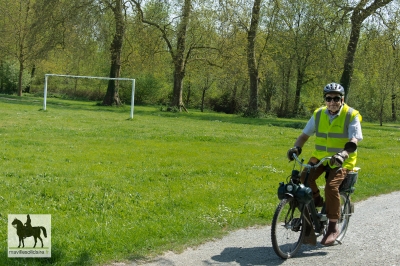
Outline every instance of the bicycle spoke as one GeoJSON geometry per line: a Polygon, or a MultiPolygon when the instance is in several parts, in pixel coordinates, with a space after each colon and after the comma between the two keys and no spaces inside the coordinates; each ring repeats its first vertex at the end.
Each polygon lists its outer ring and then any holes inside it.
{"type": "Polygon", "coordinates": [[[271,235],[273,247],[277,255],[284,259],[290,258],[297,252],[301,245],[304,237],[303,227],[302,223],[301,214],[297,208],[293,208],[294,204],[291,204],[292,199],[284,199],[278,206],[273,219],[271,235]]]}
{"type": "Polygon", "coordinates": [[[340,233],[337,239],[337,242],[341,244],[342,241],[347,231],[348,225],[349,225],[349,221],[351,216],[350,201],[349,195],[345,193],[340,193],[340,204],[341,216],[339,220],[338,221],[338,225],[340,232],[340,233]]]}

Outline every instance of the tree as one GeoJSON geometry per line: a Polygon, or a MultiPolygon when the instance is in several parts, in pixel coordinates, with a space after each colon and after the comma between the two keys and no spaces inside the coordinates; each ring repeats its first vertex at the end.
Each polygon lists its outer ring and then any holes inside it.
{"type": "MultiPolygon", "coordinates": [[[[253,1],[220,1],[222,11],[220,24],[225,22],[223,18],[230,24],[225,26],[234,38],[229,38],[230,44],[228,45],[231,49],[224,49],[225,55],[233,54],[233,57],[238,57],[244,61],[246,59],[247,71],[247,80],[249,95],[245,112],[245,116],[255,117],[259,115],[259,89],[261,80],[259,74],[261,70],[268,68],[266,64],[266,49],[271,36],[270,34],[272,26],[275,22],[275,17],[277,9],[273,1],[251,0],[253,1]],[[246,47],[242,47],[244,42],[246,47]],[[245,35],[244,39],[242,35],[245,35]]],[[[235,82],[234,93],[237,93],[237,89],[241,81],[235,82]]],[[[231,64],[224,64],[228,68],[232,68],[231,64]]]]}
{"type": "Polygon", "coordinates": [[[204,108],[205,96],[207,89],[208,91],[211,86],[213,82],[212,80],[211,82],[209,76],[205,77],[205,79],[204,84],[201,89],[202,91],[201,101],[201,105],[200,109],[202,113],[204,110],[204,108]]]}
{"type": "Polygon", "coordinates": [[[62,15],[67,13],[60,12],[63,4],[62,1],[49,1],[39,0],[35,1],[27,0],[20,0],[18,1],[7,1],[1,3],[0,16],[3,20],[2,38],[0,40],[0,50],[8,57],[17,60],[19,64],[19,75],[17,91],[18,96],[22,96],[22,79],[27,62],[33,63],[37,60],[45,58],[48,52],[58,45],[63,45],[62,25],[66,17],[62,15]]]}
{"type": "MultiPolygon", "coordinates": [[[[395,76],[392,81],[393,83],[391,93],[391,115],[392,121],[397,121],[396,106],[396,100],[398,92],[398,86],[395,86],[395,84],[400,84],[399,79],[399,73],[397,72],[395,76]]],[[[398,72],[400,66],[399,53],[399,46],[398,41],[393,41],[392,43],[393,55],[395,68],[398,72]]]]}
{"type": "Polygon", "coordinates": [[[170,27],[174,24],[169,22],[160,22],[149,19],[146,18],[140,1],[132,0],[131,2],[134,4],[139,13],[142,22],[158,29],[167,46],[169,52],[171,56],[174,68],[173,78],[174,82],[173,87],[173,92],[171,105],[181,110],[183,107],[186,111],[182,100],[183,80],[185,76],[185,70],[187,61],[189,58],[193,47],[187,48],[187,29],[190,21],[190,17],[192,10],[192,0],[184,0],[184,2],[179,15],[179,21],[176,26],[176,30],[170,27]],[[176,48],[173,47],[172,39],[176,39],[176,48]],[[171,31],[176,33],[172,36],[168,33],[171,31]]]}
{"type": "Polygon", "coordinates": [[[346,56],[344,62],[344,66],[342,74],[340,81],[345,90],[345,100],[347,100],[352,77],[353,72],[354,68],[354,61],[355,55],[357,48],[358,42],[360,37],[361,27],[365,19],[366,19],[370,16],[380,8],[383,7],[394,0],[374,0],[371,4],[369,0],[360,0],[355,7],[343,7],[347,10],[352,11],[351,19],[351,29],[349,41],[347,47],[347,51],[346,56]]]}
{"type": "Polygon", "coordinates": [[[391,77],[391,121],[397,121],[396,106],[397,108],[396,100],[399,89],[400,81],[400,74],[399,69],[400,69],[399,46],[400,39],[399,34],[399,24],[398,24],[400,12],[398,9],[392,15],[389,21],[383,23],[388,27],[387,35],[391,45],[392,50],[393,66],[391,70],[393,73],[391,77]]]}
{"type": "MultiPolygon", "coordinates": [[[[249,1],[220,1],[218,10],[214,24],[219,25],[215,30],[217,36],[213,39],[217,43],[218,53],[215,57],[219,67],[213,70],[213,75],[216,76],[214,86],[215,87],[214,94],[211,98],[210,104],[212,109],[216,111],[222,111],[226,113],[246,113],[250,99],[249,88],[249,69],[247,63],[247,39],[251,16],[251,4],[254,0],[249,1]]],[[[258,51],[260,38],[254,38],[256,54],[258,51]]],[[[255,60],[258,64],[263,60],[255,60]]],[[[208,58],[210,58],[210,53],[207,54],[208,58]]],[[[259,65],[256,65],[257,70],[259,65]]]]}
{"type": "Polygon", "coordinates": [[[30,65],[32,66],[30,73],[32,79],[38,67],[37,66],[40,61],[50,62],[50,52],[56,50],[62,50],[66,48],[66,40],[74,24],[76,18],[84,12],[81,11],[93,1],[91,0],[70,1],[64,0],[55,1],[37,0],[28,0],[8,1],[0,0],[0,16],[2,19],[2,38],[0,38],[0,49],[2,56],[10,60],[17,60],[19,64],[19,79],[17,93],[20,97],[23,91],[22,82],[22,78],[25,73],[26,68],[30,65]]]}
{"type": "Polygon", "coordinates": [[[297,115],[299,113],[300,109],[301,96],[304,85],[310,82],[315,78],[315,74],[310,68],[325,55],[321,44],[323,40],[323,37],[320,30],[324,28],[324,22],[330,19],[328,11],[326,13],[322,3],[318,1],[304,1],[298,8],[296,14],[293,19],[294,28],[292,29],[293,39],[293,50],[296,67],[296,76],[295,95],[293,107],[293,115],[297,115]]]}
{"type": "Polygon", "coordinates": [[[335,28],[331,10],[327,9],[324,1],[316,0],[297,1],[293,0],[281,0],[275,2],[279,9],[277,16],[276,28],[274,33],[272,51],[270,51],[276,64],[280,69],[282,82],[281,89],[283,96],[281,107],[279,112],[279,116],[292,116],[299,115],[300,111],[304,111],[302,100],[306,85],[312,87],[312,82],[319,77],[325,79],[335,66],[331,59],[327,60],[328,53],[323,47],[324,42],[331,44],[335,37],[335,28]],[[327,38],[323,37],[328,28],[331,32],[327,38]]]}
{"type": "MultiPolygon", "coordinates": [[[[104,1],[104,3],[112,12],[114,17],[115,27],[115,31],[112,42],[110,48],[110,67],[109,78],[119,78],[121,70],[121,56],[123,43],[125,32],[125,16],[124,18],[125,6],[123,0],[114,0],[108,1],[104,1]]],[[[106,94],[103,100],[103,105],[121,105],[121,101],[119,96],[118,87],[118,81],[114,79],[113,80],[109,80],[106,94]]]]}
{"type": "Polygon", "coordinates": [[[261,0],[254,0],[252,11],[250,26],[247,33],[247,61],[249,77],[250,85],[250,95],[248,108],[246,112],[246,116],[254,116],[252,117],[258,116],[258,90],[259,92],[258,85],[259,81],[258,70],[256,59],[255,45],[256,41],[257,32],[259,24],[261,4],[261,0]]]}

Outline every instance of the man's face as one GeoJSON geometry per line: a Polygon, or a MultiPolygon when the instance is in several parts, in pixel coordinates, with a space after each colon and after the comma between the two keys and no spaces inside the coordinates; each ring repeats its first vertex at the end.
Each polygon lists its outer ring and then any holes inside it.
{"type": "Polygon", "coordinates": [[[341,98],[340,94],[332,93],[327,93],[325,97],[325,102],[329,111],[332,113],[334,113],[338,112],[342,104],[342,96],[341,98]]]}

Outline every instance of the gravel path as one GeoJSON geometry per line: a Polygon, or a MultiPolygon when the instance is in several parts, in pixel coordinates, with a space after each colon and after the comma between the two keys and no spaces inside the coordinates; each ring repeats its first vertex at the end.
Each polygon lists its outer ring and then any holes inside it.
{"type": "Polygon", "coordinates": [[[400,265],[400,234],[398,224],[400,220],[400,192],[393,193],[369,198],[369,199],[355,204],[355,212],[351,218],[348,230],[342,244],[329,247],[325,247],[319,244],[312,246],[304,245],[294,258],[287,260],[281,260],[273,251],[270,238],[270,227],[266,227],[243,229],[233,232],[224,238],[209,242],[195,248],[190,248],[179,254],[168,252],[150,262],[135,262],[130,264],[116,263],[112,265],[172,266],[186,266],[197,265],[201,266],[214,265],[238,265],[242,266],[257,265],[383,265],[400,265]]]}

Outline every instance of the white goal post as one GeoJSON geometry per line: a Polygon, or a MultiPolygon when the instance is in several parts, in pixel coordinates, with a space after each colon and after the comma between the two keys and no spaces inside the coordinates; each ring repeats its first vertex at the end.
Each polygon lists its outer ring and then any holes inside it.
{"type": "Polygon", "coordinates": [[[43,110],[46,110],[47,93],[47,89],[48,77],[51,76],[65,77],[76,78],[96,79],[109,80],[121,80],[130,81],[132,82],[132,86],[131,105],[130,117],[131,119],[133,118],[134,108],[134,101],[135,83],[135,79],[127,78],[115,78],[103,77],[83,76],[70,75],[52,74],[45,74],[44,94],[43,110]]]}

